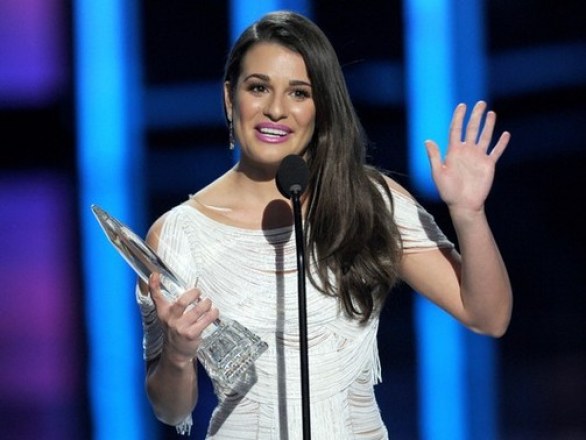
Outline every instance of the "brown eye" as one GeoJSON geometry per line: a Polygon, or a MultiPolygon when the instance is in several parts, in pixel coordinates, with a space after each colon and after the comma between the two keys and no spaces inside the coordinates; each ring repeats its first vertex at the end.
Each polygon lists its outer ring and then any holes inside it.
{"type": "Polygon", "coordinates": [[[264,86],[266,85],[256,83],[255,84],[251,84],[248,86],[248,90],[254,93],[262,93],[266,91],[268,89],[264,86]]]}
{"type": "Polygon", "coordinates": [[[304,89],[298,89],[293,92],[293,96],[297,99],[306,99],[311,97],[311,96],[310,92],[304,89]]]}

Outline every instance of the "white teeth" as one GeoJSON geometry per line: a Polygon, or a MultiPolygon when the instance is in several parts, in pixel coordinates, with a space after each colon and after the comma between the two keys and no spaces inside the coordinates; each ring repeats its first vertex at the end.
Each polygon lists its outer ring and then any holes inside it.
{"type": "Polygon", "coordinates": [[[261,133],[270,135],[283,136],[284,136],[288,133],[283,130],[271,128],[261,128],[260,131],[261,133]]]}

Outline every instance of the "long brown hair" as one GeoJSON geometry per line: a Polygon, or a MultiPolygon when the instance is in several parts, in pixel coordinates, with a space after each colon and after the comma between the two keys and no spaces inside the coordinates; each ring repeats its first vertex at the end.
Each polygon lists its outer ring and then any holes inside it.
{"type": "Polygon", "coordinates": [[[232,95],[240,73],[242,60],[247,51],[257,42],[274,42],[298,53],[303,57],[312,86],[312,93],[316,109],[316,127],[314,135],[305,153],[310,173],[308,189],[309,207],[306,216],[306,248],[317,265],[317,277],[309,275],[311,281],[322,293],[339,297],[348,316],[365,321],[370,318],[374,310],[381,306],[387,294],[398,278],[397,268],[401,252],[400,236],[392,214],[392,197],[379,169],[366,164],[367,139],[351,101],[337,55],[328,39],[318,26],[304,16],[287,10],[268,14],[246,29],[233,46],[226,63],[224,80],[229,82],[232,95]],[[387,206],[387,200],[391,205],[391,211],[387,206]]]}

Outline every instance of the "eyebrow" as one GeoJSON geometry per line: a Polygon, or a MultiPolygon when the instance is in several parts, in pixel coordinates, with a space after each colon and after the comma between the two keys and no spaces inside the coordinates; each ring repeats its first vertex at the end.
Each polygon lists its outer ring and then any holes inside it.
{"type": "MultiPolygon", "coordinates": [[[[245,77],[243,81],[247,81],[251,79],[259,79],[266,82],[270,82],[270,77],[267,75],[258,73],[254,73],[245,77]]],[[[311,83],[308,82],[303,80],[292,80],[288,83],[293,86],[304,86],[311,87],[311,83]]]]}

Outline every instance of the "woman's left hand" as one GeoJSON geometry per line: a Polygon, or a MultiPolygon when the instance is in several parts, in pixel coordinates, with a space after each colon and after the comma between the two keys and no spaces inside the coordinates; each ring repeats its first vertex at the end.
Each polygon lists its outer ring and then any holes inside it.
{"type": "Polygon", "coordinates": [[[485,113],[487,105],[484,101],[478,101],[473,109],[464,133],[464,119],[466,112],[466,104],[459,104],[454,111],[449,133],[449,143],[445,159],[443,163],[438,145],[434,141],[428,140],[425,144],[431,165],[433,178],[442,199],[452,211],[470,212],[481,211],[492,186],[496,163],[504,151],[510,139],[510,133],[504,132],[490,152],[489,149],[492,139],[496,118],[496,114],[492,111],[485,113]]]}

